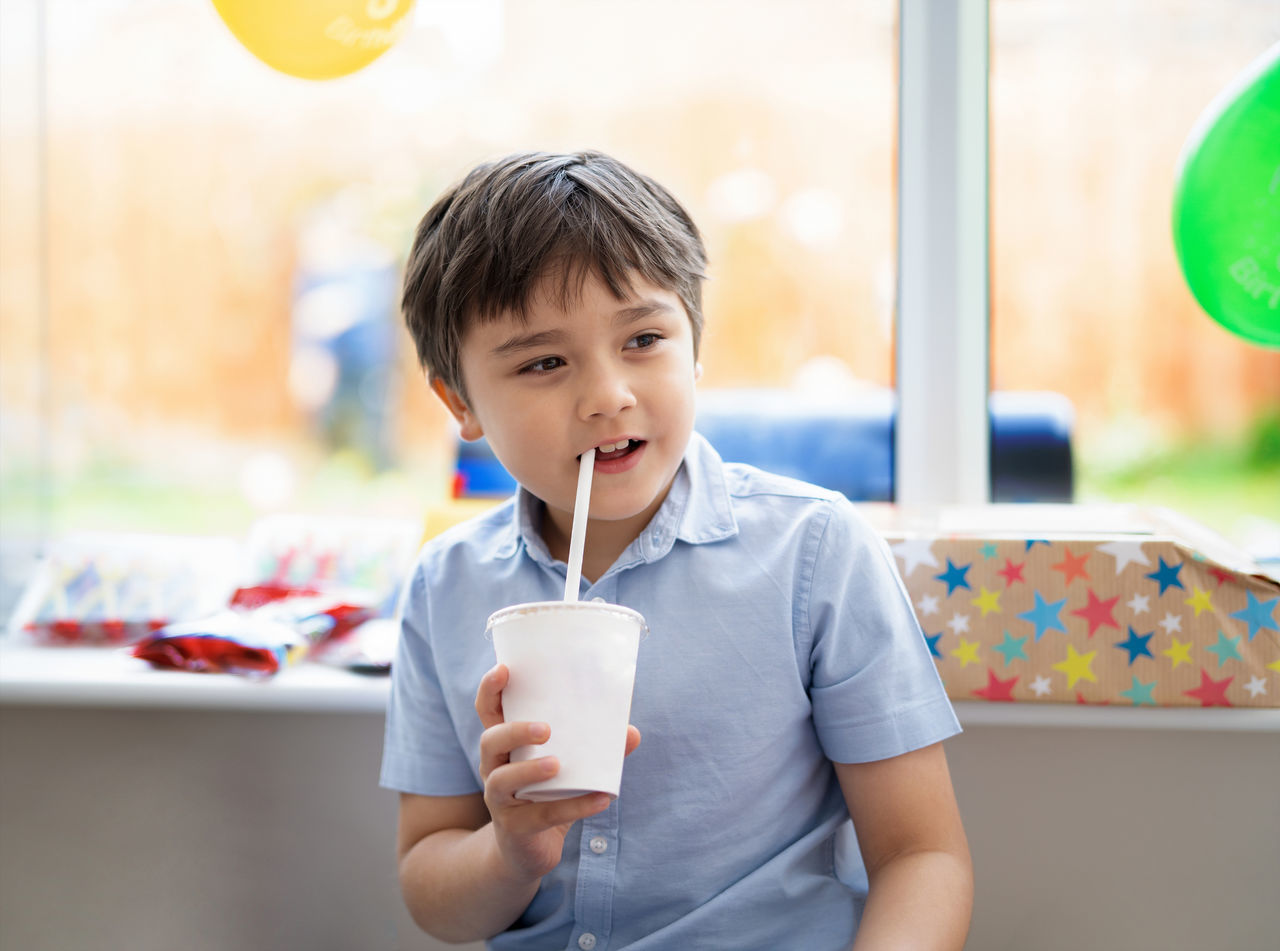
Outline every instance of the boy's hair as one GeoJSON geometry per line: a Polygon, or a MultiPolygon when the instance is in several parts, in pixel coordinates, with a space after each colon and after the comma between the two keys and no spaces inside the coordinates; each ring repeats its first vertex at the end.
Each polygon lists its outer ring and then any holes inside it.
{"type": "Polygon", "coordinates": [[[403,313],[423,369],[465,397],[460,365],[460,345],[470,320],[493,320],[506,311],[524,319],[539,282],[558,276],[562,303],[570,300],[588,274],[595,273],[620,299],[630,292],[630,272],[678,295],[691,321],[695,357],[698,351],[702,327],[701,290],[706,261],[702,238],[689,215],[666,188],[599,152],[586,151],[569,154],[521,153],[479,166],[437,200],[420,222],[406,268],[402,302],[403,313]]]}

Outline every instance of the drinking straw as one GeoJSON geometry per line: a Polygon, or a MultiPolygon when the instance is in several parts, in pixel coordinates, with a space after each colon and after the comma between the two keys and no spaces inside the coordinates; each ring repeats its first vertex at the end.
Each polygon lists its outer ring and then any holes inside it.
{"type": "Polygon", "coordinates": [[[594,466],[595,448],[582,453],[573,514],[569,555],[564,595],[564,602],[577,602],[581,576],[589,500],[594,466]]]}

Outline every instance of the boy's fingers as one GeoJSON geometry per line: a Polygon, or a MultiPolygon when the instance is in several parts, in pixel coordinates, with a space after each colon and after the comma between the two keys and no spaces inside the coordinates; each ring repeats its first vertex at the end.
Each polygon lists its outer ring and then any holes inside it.
{"type": "Polygon", "coordinates": [[[480,743],[480,769],[482,778],[486,778],[494,769],[509,762],[511,752],[518,747],[529,745],[537,745],[546,742],[550,734],[548,726],[544,723],[520,721],[513,723],[500,722],[482,732],[480,743]]]}
{"type": "Polygon", "coordinates": [[[605,793],[593,793],[567,799],[537,803],[516,799],[505,817],[507,830],[516,835],[534,835],[547,829],[572,823],[598,813],[607,808],[612,800],[605,793]]]}
{"type": "Polygon", "coordinates": [[[637,748],[641,741],[641,733],[635,726],[629,724],[627,728],[626,744],[625,748],[624,755],[629,755],[637,748]]]}
{"type": "Polygon", "coordinates": [[[548,779],[556,775],[559,770],[559,761],[554,757],[541,757],[533,760],[505,764],[495,769],[487,779],[485,790],[486,802],[492,807],[508,807],[528,804],[527,800],[516,799],[516,794],[519,790],[531,784],[548,779]]]}
{"type": "Polygon", "coordinates": [[[487,671],[481,680],[476,694],[475,707],[483,725],[486,729],[504,721],[501,694],[507,683],[509,676],[508,668],[504,665],[499,664],[487,671]]]}

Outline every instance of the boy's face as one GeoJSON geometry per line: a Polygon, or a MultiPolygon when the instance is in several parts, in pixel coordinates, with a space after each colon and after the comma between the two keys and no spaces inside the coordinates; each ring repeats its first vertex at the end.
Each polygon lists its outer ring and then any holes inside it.
{"type": "Polygon", "coordinates": [[[589,511],[591,524],[629,541],[637,536],[664,500],[690,439],[695,411],[695,382],[700,368],[695,365],[690,320],[677,295],[633,275],[631,295],[620,301],[594,273],[589,273],[578,295],[559,300],[559,281],[543,281],[536,290],[525,322],[512,315],[473,324],[461,343],[461,368],[469,399],[465,400],[437,379],[432,385],[460,424],[463,439],[486,437],[496,456],[520,484],[545,503],[551,526],[544,526],[544,535],[569,536],[581,453],[597,448],[589,511]]]}

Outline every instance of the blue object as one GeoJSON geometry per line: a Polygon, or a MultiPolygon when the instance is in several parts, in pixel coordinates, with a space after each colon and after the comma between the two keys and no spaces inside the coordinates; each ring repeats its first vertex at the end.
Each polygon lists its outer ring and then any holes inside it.
{"type": "MultiPolygon", "coordinates": [[[[895,400],[892,391],[873,391],[847,403],[802,401],[796,394],[782,390],[752,389],[701,392],[695,426],[727,462],[741,462],[838,491],[853,501],[892,501],[895,400]]],[[[1073,496],[1072,405],[1063,395],[1051,392],[999,392],[990,394],[991,493],[993,502],[1070,502],[1073,496]]],[[[497,497],[512,494],[516,485],[483,439],[472,443],[458,441],[457,494],[462,497],[497,497]]]]}

